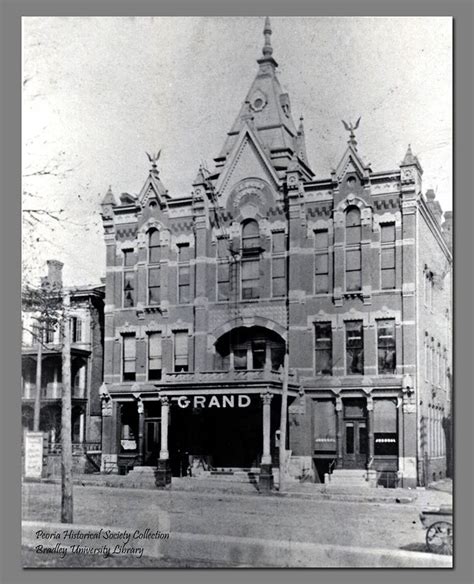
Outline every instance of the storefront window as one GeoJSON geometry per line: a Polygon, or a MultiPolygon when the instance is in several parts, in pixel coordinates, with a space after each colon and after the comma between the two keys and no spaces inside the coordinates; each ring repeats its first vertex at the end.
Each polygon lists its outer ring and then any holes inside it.
{"type": "Polygon", "coordinates": [[[396,399],[374,399],[373,403],[374,409],[374,455],[379,456],[398,456],[398,450],[397,415],[396,399]]]}

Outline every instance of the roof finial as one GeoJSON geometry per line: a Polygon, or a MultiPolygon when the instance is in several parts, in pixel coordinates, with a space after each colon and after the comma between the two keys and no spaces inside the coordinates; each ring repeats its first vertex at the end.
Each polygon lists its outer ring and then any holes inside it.
{"type": "Polygon", "coordinates": [[[355,147],[357,146],[357,140],[356,142],[354,131],[358,128],[360,121],[361,117],[360,116],[354,125],[351,121],[348,125],[344,120],[341,120],[346,130],[350,132],[348,143],[355,147]]]}
{"type": "Polygon", "coordinates": [[[161,153],[161,149],[155,154],[148,154],[150,153],[146,152],[148,158],[152,165],[152,170],[155,171],[157,170],[157,161],[159,160],[161,153]]]}
{"type": "Polygon", "coordinates": [[[273,54],[273,49],[271,45],[271,37],[272,31],[270,22],[270,18],[267,16],[265,20],[264,31],[263,30],[265,40],[263,49],[262,50],[264,57],[269,57],[273,54]]]}

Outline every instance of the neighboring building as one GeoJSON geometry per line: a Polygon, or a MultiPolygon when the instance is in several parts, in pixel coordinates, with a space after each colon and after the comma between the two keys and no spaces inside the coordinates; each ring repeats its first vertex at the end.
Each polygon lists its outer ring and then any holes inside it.
{"type": "MultiPolygon", "coordinates": [[[[94,468],[94,464],[100,465],[101,431],[102,420],[99,390],[103,377],[103,330],[104,286],[89,287],[80,286],[70,288],[71,317],[70,321],[71,343],[72,423],[72,435],[74,459],[74,470],[79,471],[94,468]]],[[[22,360],[22,431],[33,430],[38,354],[38,339],[41,333],[43,341],[41,351],[41,393],[40,430],[45,434],[45,450],[48,454],[46,473],[53,474],[60,472],[62,361],[61,333],[58,326],[49,328],[38,324],[37,313],[23,313],[22,360]]],[[[43,280],[62,288],[62,263],[51,259],[48,263],[48,276],[43,280]]]]}
{"type": "Polygon", "coordinates": [[[262,483],[271,484],[271,467],[277,460],[285,347],[289,347],[288,424],[289,473],[294,477],[323,481],[328,472],[352,469],[386,484],[413,486],[446,474],[446,421],[450,407],[448,381],[451,364],[451,253],[445,239],[450,234],[450,217],[446,218],[444,233],[440,225],[442,212],[432,192],[422,195],[420,163],[409,148],[397,169],[376,172],[363,162],[351,124],[348,145],[339,163],[328,178],[314,178],[306,153],[303,121],[294,125],[289,97],[280,87],[270,41],[271,29],[267,19],[264,31],[265,42],[256,77],[211,172],[200,167],[190,196],[171,197],[161,181],[155,160],[138,197],[123,192],[118,201],[110,189],[101,203],[107,256],[105,323],[105,372],[103,389],[103,470],[158,464],[158,484],[167,482],[170,462],[173,474],[183,473],[183,460],[190,457],[203,466],[261,468],[262,483]]]}

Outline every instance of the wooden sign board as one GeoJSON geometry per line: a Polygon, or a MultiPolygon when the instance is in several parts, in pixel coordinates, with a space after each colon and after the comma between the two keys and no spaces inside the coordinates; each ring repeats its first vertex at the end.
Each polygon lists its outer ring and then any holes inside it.
{"type": "Polygon", "coordinates": [[[26,432],[25,437],[25,478],[34,478],[39,479],[42,477],[43,463],[43,432],[26,432]]]}

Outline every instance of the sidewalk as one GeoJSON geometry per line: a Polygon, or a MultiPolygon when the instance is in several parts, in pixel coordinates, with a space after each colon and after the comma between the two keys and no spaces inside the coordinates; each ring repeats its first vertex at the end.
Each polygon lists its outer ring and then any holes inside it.
{"type": "MultiPolygon", "coordinates": [[[[280,493],[276,490],[266,494],[258,492],[258,485],[242,482],[237,482],[215,478],[193,478],[187,477],[179,478],[173,477],[172,484],[167,490],[194,493],[216,493],[254,497],[261,497],[265,496],[278,498],[285,497],[320,500],[339,500],[347,502],[372,502],[398,504],[415,504],[420,507],[435,507],[452,504],[452,480],[446,480],[434,483],[427,488],[406,489],[336,487],[313,483],[288,483],[284,493],[280,493]]],[[[142,489],[156,490],[153,480],[133,480],[127,475],[82,474],[74,476],[74,484],[84,486],[100,486],[113,488],[142,489]]],[[[46,483],[60,484],[60,478],[51,478],[40,481],[46,483]]]]}

